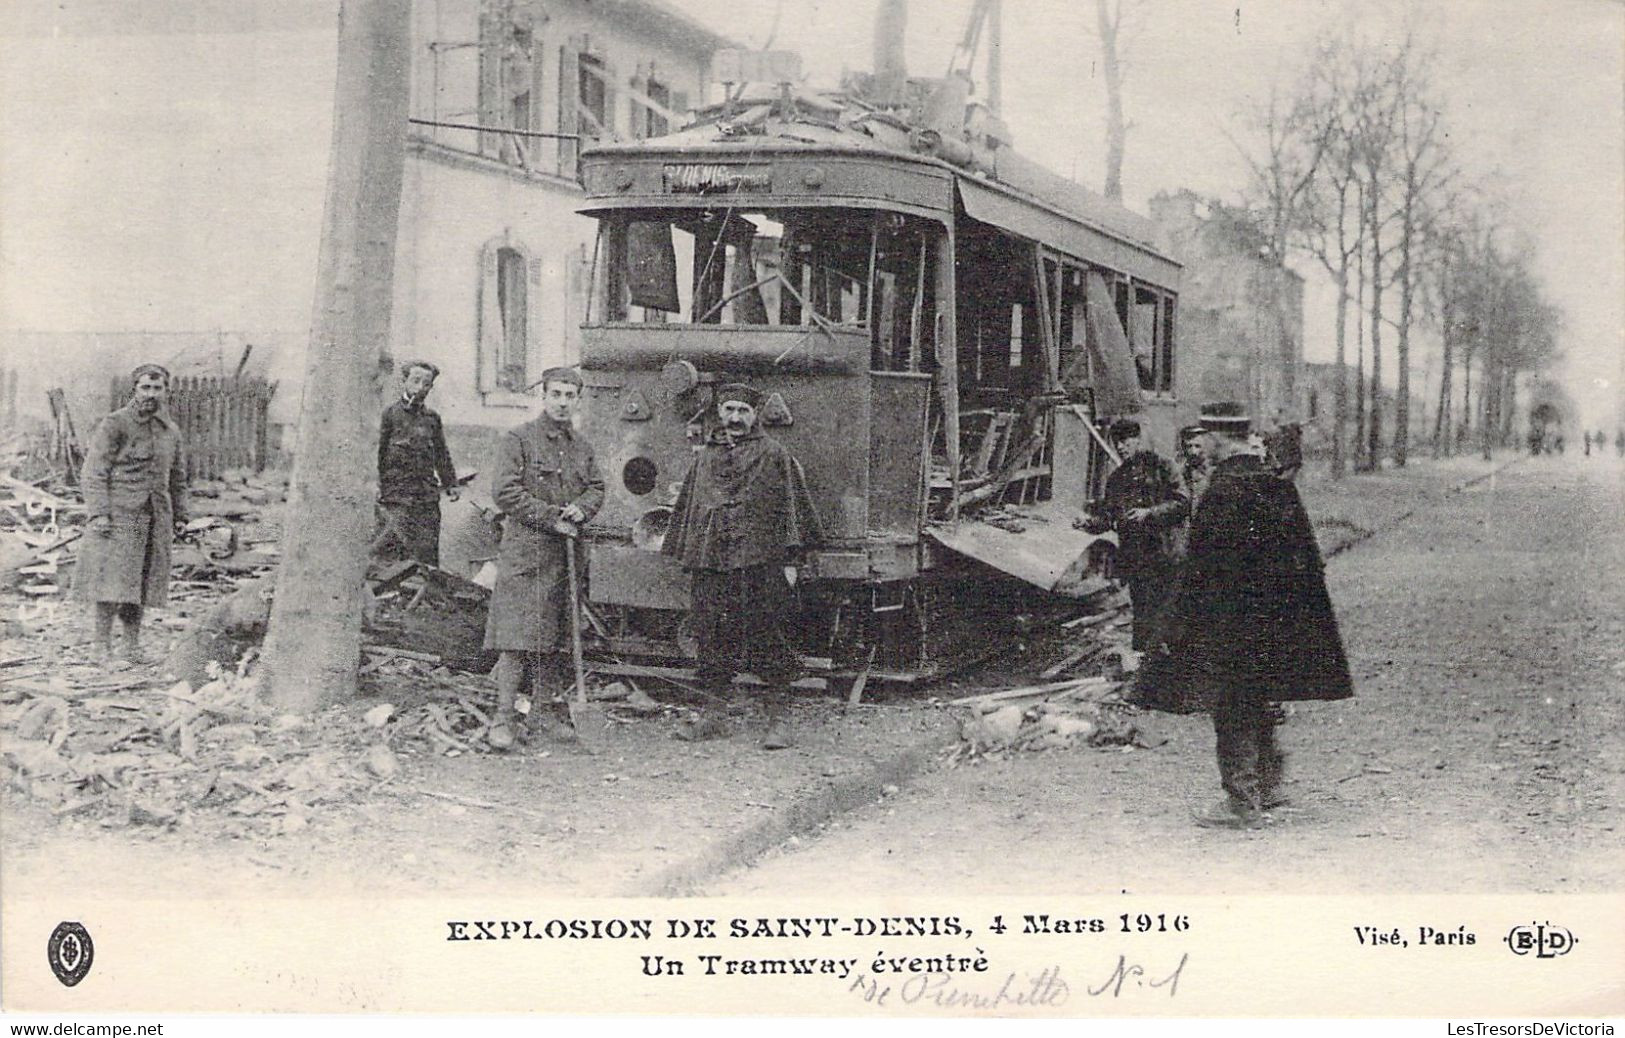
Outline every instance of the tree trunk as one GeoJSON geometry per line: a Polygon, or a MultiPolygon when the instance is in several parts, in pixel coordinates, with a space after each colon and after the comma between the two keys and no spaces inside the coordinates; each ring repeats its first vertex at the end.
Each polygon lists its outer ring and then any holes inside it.
{"type": "Polygon", "coordinates": [[[1345,367],[1346,357],[1346,326],[1349,303],[1348,290],[1348,261],[1345,255],[1337,279],[1338,290],[1334,380],[1334,411],[1331,466],[1332,479],[1342,479],[1346,474],[1346,463],[1344,450],[1348,405],[1347,379],[1345,367]]]}
{"type": "Polygon", "coordinates": [[[1118,54],[1118,34],[1121,18],[1121,5],[1110,0],[1096,0],[1097,28],[1100,40],[1103,76],[1107,93],[1107,148],[1104,193],[1109,199],[1122,201],[1122,173],[1127,129],[1123,111],[1122,90],[1123,77],[1118,54]]]}
{"type": "Polygon", "coordinates": [[[1396,389],[1392,457],[1396,467],[1404,467],[1407,461],[1410,424],[1410,389],[1409,336],[1414,298],[1412,251],[1414,233],[1411,195],[1415,190],[1408,190],[1402,226],[1400,277],[1401,300],[1396,346],[1396,389]]]}
{"type": "Polygon", "coordinates": [[[1447,253],[1441,275],[1441,295],[1443,311],[1441,334],[1442,357],[1441,362],[1441,380],[1434,426],[1432,452],[1434,458],[1438,459],[1451,452],[1449,446],[1451,431],[1451,385],[1453,362],[1452,312],[1449,257],[1447,253]]]}
{"type": "Polygon", "coordinates": [[[1358,274],[1357,291],[1355,299],[1357,359],[1355,373],[1355,426],[1353,432],[1353,465],[1356,472],[1365,471],[1365,443],[1366,403],[1364,370],[1366,257],[1362,246],[1357,259],[1358,274]]]}
{"type": "Polygon", "coordinates": [[[1472,409],[1472,371],[1473,353],[1470,349],[1464,358],[1463,387],[1460,434],[1458,436],[1458,446],[1464,450],[1468,449],[1466,441],[1471,429],[1474,413],[1472,409]]]}
{"type": "Polygon", "coordinates": [[[1494,388],[1499,379],[1494,365],[1487,356],[1482,367],[1480,395],[1480,434],[1482,457],[1486,462],[1492,459],[1492,430],[1495,424],[1494,395],[1494,388]]]}
{"type": "Polygon", "coordinates": [[[1374,471],[1379,469],[1382,450],[1382,413],[1381,336],[1383,315],[1382,298],[1383,293],[1380,230],[1376,206],[1377,192],[1373,186],[1371,211],[1372,245],[1371,272],[1371,380],[1369,396],[1370,411],[1368,430],[1367,464],[1374,471]]]}
{"type": "Polygon", "coordinates": [[[364,576],[374,517],[380,379],[389,339],[393,267],[404,160],[408,93],[410,0],[343,0],[340,10],[333,132],[313,321],[304,382],[304,398],[282,542],[282,555],[265,654],[271,701],[286,712],[306,712],[354,695],[360,652],[364,576]]]}

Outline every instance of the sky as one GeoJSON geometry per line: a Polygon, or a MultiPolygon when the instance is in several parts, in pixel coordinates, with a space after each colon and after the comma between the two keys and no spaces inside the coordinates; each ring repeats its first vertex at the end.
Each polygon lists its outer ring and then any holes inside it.
{"type": "MultiPolygon", "coordinates": [[[[293,330],[308,326],[331,114],[333,0],[146,0],[138,7],[105,0],[10,0],[0,7],[0,327],[51,330],[162,329],[293,330]]],[[[1591,426],[1613,420],[1625,364],[1625,5],[1614,0],[1422,0],[1424,21],[1441,41],[1437,69],[1463,161],[1506,194],[1545,290],[1563,311],[1564,377],[1591,426]]],[[[1139,210],[1156,192],[1183,188],[1234,200],[1245,182],[1245,168],[1226,130],[1291,67],[1343,0],[1158,0],[1141,3],[1129,59],[1126,107],[1131,126],[1124,172],[1125,200],[1139,210]]],[[[1018,150],[1093,188],[1102,181],[1103,97],[1087,0],[1005,0],[1004,112],[1018,150]]],[[[761,47],[778,16],[774,46],[798,50],[813,84],[833,84],[842,69],[869,67],[874,0],[666,0],[744,44],[761,47]]],[[[908,39],[909,68],[914,75],[941,75],[962,31],[971,0],[913,0],[908,39]]],[[[1297,264],[1309,278],[1304,348],[1311,361],[1331,358],[1333,296],[1308,263],[1297,264]]],[[[1367,0],[1358,10],[1369,25],[1390,6],[1367,0]]]]}

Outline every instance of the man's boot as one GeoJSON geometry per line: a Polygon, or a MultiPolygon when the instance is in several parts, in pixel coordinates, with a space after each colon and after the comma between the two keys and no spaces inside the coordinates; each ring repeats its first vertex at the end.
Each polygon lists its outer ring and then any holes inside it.
{"type": "Polygon", "coordinates": [[[765,701],[767,716],[767,727],[760,744],[762,749],[771,750],[787,749],[793,745],[789,722],[790,714],[788,697],[783,689],[772,689],[767,693],[765,701]]]}
{"type": "Polygon", "coordinates": [[[122,630],[124,645],[124,659],[131,663],[139,664],[145,661],[141,651],[141,639],[140,634],[143,609],[139,604],[123,603],[118,608],[118,616],[122,630]]]}
{"type": "Polygon", "coordinates": [[[113,635],[113,623],[118,610],[118,603],[98,602],[94,605],[95,611],[94,651],[98,662],[106,665],[114,660],[113,635]]]}
{"type": "Polygon", "coordinates": [[[491,727],[487,734],[487,741],[494,750],[503,751],[511,749],[515,741],[514,727],[517,717],[515,707],[524,672],[524,662],[521,653],[503,651],[500,656],[494,672],[497,688],[497,708],[491,727]]]}

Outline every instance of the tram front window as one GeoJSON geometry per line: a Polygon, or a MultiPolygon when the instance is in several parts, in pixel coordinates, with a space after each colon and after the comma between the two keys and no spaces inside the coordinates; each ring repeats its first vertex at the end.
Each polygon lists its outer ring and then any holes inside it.
{"type": "Polygon", "coordinates": [[[604,320],[611,322],[787,326],[819,322],[858,327],[870,325],[871,273],[894,294],[885,304],[887,316],[895,311],[897,286],[907,285],[912,297],[920,234],[889,256],[886,245],[904,223],[903,218],[857,210],[785,210],[765,211],[668,211],[618,215],[605,223],[604,320]]]}

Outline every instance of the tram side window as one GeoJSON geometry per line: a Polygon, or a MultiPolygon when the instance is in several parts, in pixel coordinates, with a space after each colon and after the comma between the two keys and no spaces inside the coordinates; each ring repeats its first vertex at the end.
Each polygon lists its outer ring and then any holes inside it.
{"type": "Polygon", "coordinates": [[[1165,394],[1173,392],[1172,372],[1171,301],[1157,290],[1138,284],[1133,286],[1133,307],[1129,314],[1128,330],[1142,391],[1165,394]]]}

